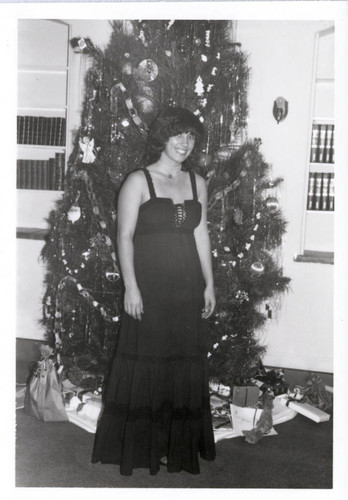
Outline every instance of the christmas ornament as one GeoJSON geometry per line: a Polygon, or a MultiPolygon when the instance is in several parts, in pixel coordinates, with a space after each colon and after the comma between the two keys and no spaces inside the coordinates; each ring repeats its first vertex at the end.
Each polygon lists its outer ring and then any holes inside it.
{"type": "Polygon", "coordinates": [[[123,74],[127,75],[131,75],[133,72],[133,68],[131,63],[129,61],[122,66],[122,70],[121,70],[123,74]]]}
{"type": "Polygon", "coordinates": [[[201,77],[202,76],[198,76],[196,81],[195,86],[194,92],[200,97],[204,95],[204,88],[203,81],[201,77]]]}
{"type": "MultiPolygon", "coordinates": [[[[80,192],[78,192],[77,196],[74,203],[71,207],[68,212],[67,217],[70,222],[75,223],[81,216],[81,209],[79,205],[77,204],[80,194],[80,192]]],[[[65,255],[65,253],[66,252],[62,251],[62,255],[65,255]]]]}
{"type": "Polygon", "coordinates": [[[119,277],[120,279],[120,274],[113,271],[106,271],[106,277],[109,281],[113,282],[118,281],[119,277]]]}
{"type": "Polygon", "coordinates": [[[204,62],[207,62],[208,59],[206,55],[202,54],[201,56],[201,60],[204,62]]]}
{"type": "Polygon", "coordinates": [[[134,26],[132,21],[128,20],[124,20],[120,21],[117,21],[118,24],[120,28],[124,34],[125,35],[129,37],[133,36],[134,32],[134,26]]]}
{"type": "Polygon", "coordinates": [[[272,211],[275,211],[279,209],[279,202],[277,198],[273,197],[268,197],[265,201],[266,206],[272,211]]]}
{"type": "Polygon", "coordinates": [[[243,222],[243,212],[240,208],[236,208],[233,213],[233,217],[236,224],[241,225],[243,222]]]}
{"type": "Polygon", "coordinates": [[[151,113],[154,109],[154,102],[146,97],[144,96],[137,96],[136,100],[139,105],[140,110],[144,113],[151,113]]]}
{"type": "Polygon", "coordinates": [[[194,39],[194,43],[196,46],[200,46],[202,42],[202,40],[198,37],[194,39]]]}
{"type": "Polygon", "coordinates": [[[203,152],[199,155],[198,164],[201,167],[206,168],[210,166],[212,161],[212,158],[210,154],[203,152]]]}
{"type": "Polygon", "coordinates": [[[217,152],[218,159],[221,161],[225,161],[229,159],[230,158],[232,153],[230,149],[227,145],[223,144],[223,146],[222,144],[217,152]]]}
{"type": "Polygon", "coordinates": [[[262,274],[263,273],[265,269],[262,263],[260,262],[254,262],[251,266],[251,270],[256,273],[258,274],[262,274]]]}
{"type": "Polygon", "coordinates": [[[117,98],[119,90],[119,89],[117,85],[114,85],[110,90],[110,109],[111,113],[116,114],[117,114],[118,108],[117,98]]]}
{"type": "Polygon", "coordinates": [[[93,163],[95,161],[96,157],[96,156],[93,151],[94,151],[94,139],[88,139],[90,138],[86,136],[79,140],[79,145],[83,153],[82,163],[89,164],[93,163]]]}
{"type": "Polygon", "coordinates": [[[146,82],[150,82],[154,81],[157,77],[158,73],[158,67],[156,63],[151,59],[146,59],[142,61],[141,61],[138,66],[137,75],[140,79],[146,82]]]}

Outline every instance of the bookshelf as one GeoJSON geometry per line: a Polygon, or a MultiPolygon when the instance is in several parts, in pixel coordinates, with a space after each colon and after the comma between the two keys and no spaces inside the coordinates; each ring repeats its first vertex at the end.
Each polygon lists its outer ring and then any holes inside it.
{"type": "Polygon", "coordinates": [[[17,109],[17,227],[42,228],[46,226],[45,219],[64,189],[64,181],[66,166],[66,147],[69,62],[69,27],[66,23],[56,20],[18,20],[18,69],[17,76],[18,84],[17,109]]]}
{"type": "MultiPolygon", "coordinates": [[[[322,253],[325,257],[324,261],[333,263],[334,241],[335,180],[335,134],[334,111],[334,27],[318,32],[315,41],[310,122],[308,140],[308,157],[305,180],[306,184],[305,199],[304,204],[305,208],[301,250],[301,256],[322,253]]],[[[309,261],[305,260],[297,259],[301,261],[309,261]]]]}

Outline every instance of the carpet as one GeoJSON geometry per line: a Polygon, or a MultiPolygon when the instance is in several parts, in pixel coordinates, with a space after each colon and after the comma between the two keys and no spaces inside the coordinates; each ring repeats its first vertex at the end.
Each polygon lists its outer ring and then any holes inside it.
{"type": "Polygon", "coordinates": [[[170,475],[164,466],[156,476],[150,476],[148,470],[138,469],[130,477],[120,476],[118,466],[90,463],[94,436],[69,422],[57,423],[43,423],[19,409],[16,414],[16,487],[23,487],[145,488],[300,488],[323,489],[332,488],[332,421],[318,424],[299,414],[294,419],[275,427],[278,435],[264,438],[256,445],[247,444],[242,436],[216,443],[217,455],[215,462],[200,461],[201,472],[198,476],[183,472],[170,475]]]}

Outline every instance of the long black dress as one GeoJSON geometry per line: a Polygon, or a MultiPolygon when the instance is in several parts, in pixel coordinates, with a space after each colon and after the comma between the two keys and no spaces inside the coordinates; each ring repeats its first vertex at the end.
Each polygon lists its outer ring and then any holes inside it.
{"type": "Polygon", "coordinates": [[[104,409],[96,432],[92,462],[120,464],[120,474],[131,475],[133,468],[149,468],[151,475],[159,471],[161,457],[167,456],[169,473],[183,470],[195,474],[199,473],[198,455],[207,460],[215,459],[215,449],[209,402],[206,341],[207,333],[207,320],[202,319],[204,282],[193,231],[200,221],[202,207],[198,201],[195,174],[190,172],[193,198],[177,205],[169,198],[157,197],[149,171],[145,167],[144,171],[149,187],[150,199],[141,205],[134,237],[134,262],[137,281],[143,299],[144,311],[141,321],[135,320],[124,312],[119,340],[105,392],[104,409]]]}

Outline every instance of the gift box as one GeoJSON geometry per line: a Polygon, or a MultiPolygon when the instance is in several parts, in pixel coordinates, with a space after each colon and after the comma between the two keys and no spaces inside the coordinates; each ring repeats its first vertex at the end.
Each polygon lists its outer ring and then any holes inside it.
{"type": "Polygon", "coordinates": [[[232,404],[241,407],[252,407],[258,404],[259,398],[259,388],[256,386],[233,386],[232,404]]]}
{"type": "Polygon", "coordinates": [[[102,400],[101,396],[91,395],[93,396],[87,398],[85,403],[81,402],[81,401],[77,396],[73,396],[68,405],[66,405],[66,411],[70,422],[80,427],[89,432],[94,433],[96,432],[97,424],[102,408],[102,400]]]}
{"type": "Polygon", "coordinates": [[[281,404],[309,418],[317,423],[328,421],[330,418],[329,414],[312,405],[308,403],[295,401],[292,400],[286,396],[279,398],[281,404]]]}

